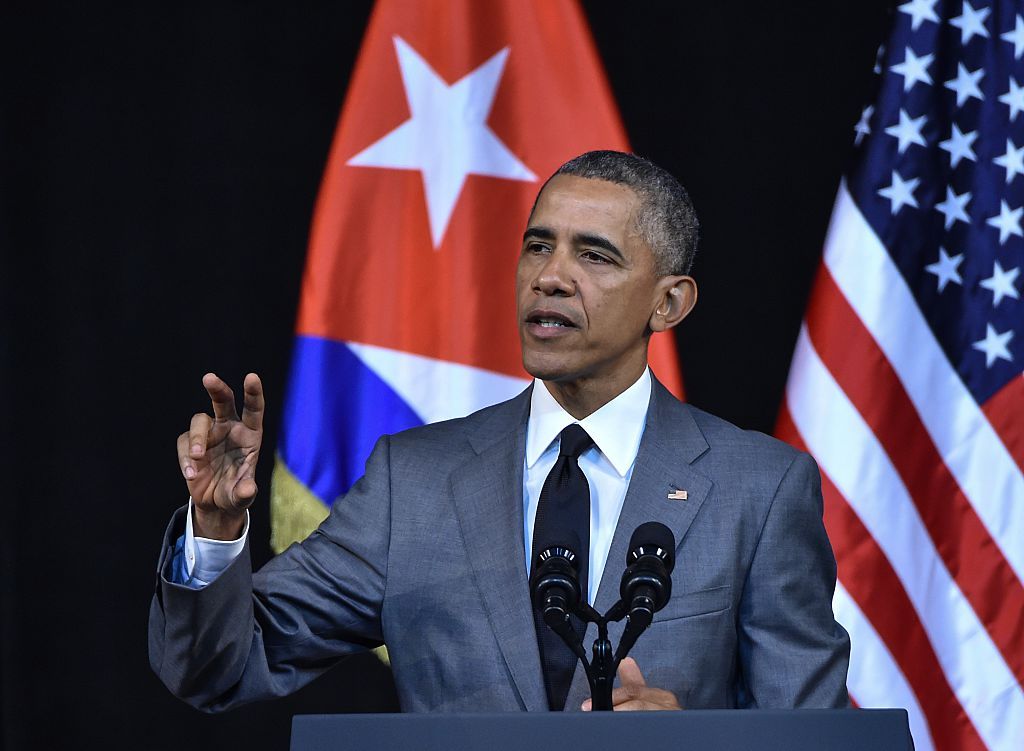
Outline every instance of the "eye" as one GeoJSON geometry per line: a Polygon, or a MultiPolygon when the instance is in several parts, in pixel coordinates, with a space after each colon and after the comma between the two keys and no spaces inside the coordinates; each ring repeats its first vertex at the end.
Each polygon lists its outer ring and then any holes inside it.
{"type": "Polygon", "coordinates": [[[550,247],[542,243],[534,241],[532,241],[525,244],[524,249],[524,253],[530,253],[534,254],[550,252],[550,247]]]}
{"type": "Polygon", "coordinates": [[[587,260],[592,262],[606,264],[611,263],[611,260],[599,252],[592,250],[587,250],[582,253],[582,257],[587,260]]]}

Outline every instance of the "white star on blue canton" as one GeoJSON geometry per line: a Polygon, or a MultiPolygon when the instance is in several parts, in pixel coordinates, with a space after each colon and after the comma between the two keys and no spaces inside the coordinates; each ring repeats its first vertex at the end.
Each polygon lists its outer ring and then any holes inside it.
{"type": "Polygon", "coordinates": [[[956,221],[961,221],[970,225],[970,219],[965,209],[967,204],[971,200],[972,194],[968,191],[961,195],[957,195],[950,186],[947,186],[946,195],[946,199],[942,202],[936,204],[935,209],[944,214],[944,225],[945,229],[949,229],[956,221]]]}
{"type": "Polygon", "coordinates": [[[899,6],[898,10],[903,13],[910,15],[912,19],[911,24],[912,30],[916,31],[923,21],[928,20],[939,24],[939,18],[935,12],[934,8],[937,0],[912,0],[899,6]]]}
{"type": "Polygon", "coordinates": [[[1024,111],[1024,87],[1018,86],[1015,79],[1011,76],[1009,80],[1009,90],[1004,94],[998,97],[998,101],[1002,102],[1010,107],[1010,120],[1013,121],[1019,112],[1024,111]]]}
{"type": "Polygon", "coordinates": [[[998,358],[1013,363],[1013,358],[1008,349],[1009,342],[1013,339],[1014,333],[1012,329],[999,334],[991,324],[986,324],[986,337],[972,344],[973,349],[983,352],[986,358],[986,367],[990,368],[998,358]]]}
{"type": "Polygon", "coordinates": [[[868,105],[862,112],[860,119],[854,128],[856,134],[855,139],[855,145],[859,145],[865,135],[870,135],[871,131],[869,123],[874,111],[874,105],[868,105]]]}
{"type": "Polygon", "coordinates": [[[926,121],[925,115],[912,119],[906,111],[901,109],[899,113],[899,123],[885,129],[885,134],[898,138],[898,151],[901,155],[908,148],[911,143],[923,146],[927,145],[921,133],[921,131],[926,121]]]}
{"type": "Polygon", "coordinates": [[[903,206],[908,205],[914,208],[919,208],[918,203],[913,194],[920,182],[919,177],[904,181],[896,170],[892,170],[892,183],[888,186],[877,191],[879,195],[891,201],[891,214],[896,215],[903,206]]]}
{"type": "Polygon", "coordinates": [[[1012,43],[1014,47],[1014,58],[1019,60],[1024,52],[1024,19],[1021,15],[1017,15],[1015,19],[1015,26],[1013,30],[1006,32],[1000,36],[1000,39],[1012,43]]]}
{"type": "Polygon", "coordinates": [[[963,64],[958,61],[957,68],[957,78],[944,82],[944,87],[956,93],[957,106],[961,107],[971,97],[983,100],[983,95],[979,87],[978,83],[984,74],[984,69],[980,68],[970,73],[963,64]]]}
{"type": "Polygon", "coordinates": [[[939,247],[939,261],[925,267],[926,271],[937,276],[937,291],[941,294],[949,282],[962,286],[962,279],[959,273],[958,268],[964,257],[963,253],[950,257],[946,252],[944,248],[939,247]]]}
{"type": "Polygon", "coordinates": [[[1011,211],[1006,201],[1001,199],[1000,202],[1000,214],[987,219],[986,224],[1000,230],[1000,244],[1005,244],[1006,240],[1012,235],[1020,237],[1024,237],[1021,226],[1021,219],[1024,212],[1024,207],[1019,207],[1011,211]]]}
{"type": "Polygon", "coordinates": [[[990,8],[975,9],[965,0],[962,7],[962,14],[949,20],[951,25],[961,30],[961,41],[965,46],[975,34],[988,39],[989,34],[983,23],[991,12],[990,8]]]}
{"type": "Polygon", "coordinates": [[[467,176],[472,174],[519,181],[536,181],[536,177],[508,148],[486,124],[509,52],[507,46],[451,86],[437,74],[422,56],[399,36],[393,39],[411,117],[392,131],[350,159],[348,165],[421,171],[430,228],[434,249],[440,246],[467,176]]]}
{"type": "Polygon", "coordinates": [[[1019,299],[1019,293],[1014,284],[1021,270],[1015,267],[1004,271],[999,262],[995,261],[992,276],[981,281],[980,286],[993,292],[993,306],[998,306],[1004,297],[1010,297],[1014,299],[1019,299]]]}
{"type": "Polygon", "coordinates": [[[1005,154],[999,157],[994,158],[993,161],[996,165],[1003,167],[1006,171],[1006,182],[1010,183],[1017,174],[1024,174],[1024,145],[1020,148],[1016,148],[1012,140],[1007,138],[1007,149],[1005,154]]]}
{"type": "Polygon", "coordinates": [[[940,149],[948,152],[950,156],[951,166],[955,168],[964,157],[972,161],[976,161],[976,155],[971,147],[978,136],[978,131],[972,131],[966,134],[961,131],[955,122],[951,127],[951,138],[939,143],[940,149]]]}
{"type": "Polygon", "coordinates": [[[927,70],[935,58],[933,54],[927,54],[920,57],[916,56],[911,48],[907,47],[905,51],[905,57],[903,62],[891,66],[890,70],[904,77],[903,88],[905,92],[910,90],[916,82],[921,82],[931,86],[933,80],[927,70]]]}

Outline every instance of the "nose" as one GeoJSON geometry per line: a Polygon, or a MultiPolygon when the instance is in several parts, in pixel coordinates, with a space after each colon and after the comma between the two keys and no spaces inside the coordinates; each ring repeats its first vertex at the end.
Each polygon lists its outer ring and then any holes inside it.
{"type": "Polygon", "coordinates": [[[548,296],[570,296],[574,294],[576,286],[572,271],[571,254],[568,250],[556,246],[539,269],[533,285],[534,291],[548,296]]]}

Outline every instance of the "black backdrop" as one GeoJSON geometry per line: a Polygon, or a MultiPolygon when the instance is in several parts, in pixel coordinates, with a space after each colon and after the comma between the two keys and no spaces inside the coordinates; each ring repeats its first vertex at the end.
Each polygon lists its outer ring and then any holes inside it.
{"type": "MultiPolygon", "coordinates": [[[[268,391],[268,443],[257,479],[267,489],[310,213],[339,109],[369,11],[369,2],[260,2],[7,5],[0,16],[2,111],[0,115],[0,267],[3,507],[0,519],[0,705],[4,748],[64,748],[95,741],[111,748],[285,748],[290,715],[298,711],[383,711],[396,706],[386,672],[370,657],[351,659],[292,698],[209,718],[172,699],[148,669],[145,629],[158,541],[169,514],[186,496],[174,458],[174,439],[203,401],[200,374],[213,369],[238,381],[247,369],[261,372],[268,391]]],[[[678,334],[690,400],[745,427],[771,430],[837,185],[849,156],[853,124],[872,92],[871,64],[889,23],[891,2],[765,2],[583,3],[634,147],[676,173],[693,194],[703,225],[703,247],[695,272],[702,289],[699,306],[678,334]]],[[[265,495],[253,516],[254,553],[259,563],[269,557],[265,495]]]]}

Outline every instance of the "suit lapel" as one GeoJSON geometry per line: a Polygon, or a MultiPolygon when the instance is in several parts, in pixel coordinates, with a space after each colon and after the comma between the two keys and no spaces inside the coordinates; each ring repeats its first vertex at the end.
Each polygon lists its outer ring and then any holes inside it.
{"type": "MultiPolygon", "coordinates": [[[[619,588],[632,533],[642,522],[655,521],[665,524],[674,534],[677,548],[684,544],[686,533],[712,487],[712,482],[689,465],[709,448],[707,443],[689,411],[654,379],[645,428],[612,541],[594,607],[603,615],[619,598],[619,588]],[[686,490],[687,500],[670,500],[668,494],[678,490],[686,490]]],[[[589,687],[582,666],[577,666],[566,707],[574,710],[589,694],[589,687]]],[[[586,636],[587,652],[597,635],[596,627],[591,623],[586,636]]],[[[617,637],[621,630],[612,624],[612,646],[617,648],[617,637]]]]}
{"type": "Polygon", "coordinates": [[[476,455],[452,474],[452,491],[459,523],[479,591],[504,660],[526,709],[535,711],[546,710],[547,704],[529,594],[523,539],[523,462],[531,389],[527,390],[497,412],[469,438],[476,455]]]}

